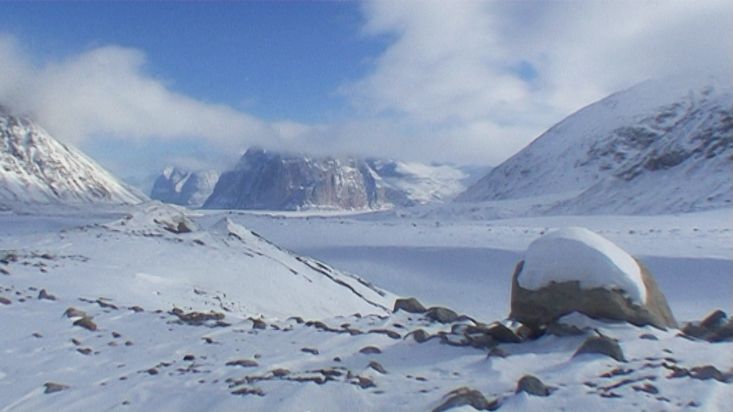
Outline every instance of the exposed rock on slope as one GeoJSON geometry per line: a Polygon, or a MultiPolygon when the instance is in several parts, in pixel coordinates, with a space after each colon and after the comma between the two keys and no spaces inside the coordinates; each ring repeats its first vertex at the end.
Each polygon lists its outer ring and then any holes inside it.
{"type": "Polygon", "coordinates": [[[464,189],[472,178],[476,168],[461,168],[449,165],[429,165],[421,163],[347,157],[320,157],[272,152],[252,147],[244,154],[235,169],[222,174],[212,194],[204,204],[205,208],[226,209],[300,210],[305,209],[346,210],[372,210],[449,200],[464,189]]]}
{"type": "Polygon", "coordinates": [[[219,173],[213,170],[201,171],[187,171],[172,167],[167,167],[159,177],[154,182],[150,195],[152,199],[159,200],[163,202],[192,207],[200,207],[212,193],[219,177],[219,173]]]}
{"type": "Polygon", "coordinates": [[[131,204],[143,201],[144,197],[121,183],[102,168],[75,148],[62,144],[29,119],[12,115],[0,109],[0,203],[12,204],[35,203],[55,203],[86,204],[90,203],[131,204]]]}
{"type": "Polygon", "coordinates": [[[587,229],[579,228],[568,228],[552,232],[534,241],[529,247],[525,255],[525,259],[518,264],[512,280],[511,318],[535,329],[545,326],[572,312],[576,311],[594,318],[624,321],[637,325],[652,325],[660,328],[676,326],[676,322],[664,296],[647,270],[628,254],[611,242],[587,229]]]}
{"type": "Polygon", "coordinates": [[[646,82],[625,91],[617,93],[586,107],[554,126],[517,154],[500,165],[458,197],[459,201],[471,202],[551,195],[566,199],[551,210],[558,213],[657,213],[684,212],[730,206],[733,186],[731,175],[733,151],[733,93],[729,74],[716,77],[690,79],[673,78],[646,82]]]}

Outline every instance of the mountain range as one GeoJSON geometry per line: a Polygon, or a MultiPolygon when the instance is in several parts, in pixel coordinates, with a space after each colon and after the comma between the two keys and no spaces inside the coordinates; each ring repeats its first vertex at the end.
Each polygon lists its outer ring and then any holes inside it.
{"type": "Polygon", "coordinates": [[[518,153],[500,165],[457,197],[457,202],[478,202],[543,197],[561,200],[549,206],[547,213],[591,214],[596,213],[643,214],[688,212],[731,206],[731,160],[733,156],[733,94],[728,76],[711,76],[702,78],[671,78],[649,81],[610,96],[584,108],[555,125],[518,153]]]}

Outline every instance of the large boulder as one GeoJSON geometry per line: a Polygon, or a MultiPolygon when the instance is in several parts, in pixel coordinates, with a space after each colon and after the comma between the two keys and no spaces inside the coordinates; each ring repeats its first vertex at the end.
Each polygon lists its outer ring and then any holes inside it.
{"type": "Polygon", "coordinates": [[[628,322],[638,326],[651,325],[659,328],[676,327],[677,323],[664,296],[649,271],[638,261],[610,241],[584,228],[566,228],[551,232],[537,239],[529,246],[524,259],[517,264],[512,281],[511,318],[535,329],[540,329],[572,312],[578,312],[593,318],[628,322]]]}

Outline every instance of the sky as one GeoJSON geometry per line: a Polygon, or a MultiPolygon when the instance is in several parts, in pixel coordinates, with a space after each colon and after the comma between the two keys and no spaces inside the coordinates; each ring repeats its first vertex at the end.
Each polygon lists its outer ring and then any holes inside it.
{"type": "Polygon", "coordinates": [[[193,169],[228,169],[249,146],[320,154],[348,154],[411,160],[495,165],[511,156],[556,122],[593,101],[647,79],[673,75],[697,75],[710,71],[732,71],[733,6],[729,0],[683,0],[427,1],[310,2],[1,2],[0,10],[0,104],[30,116],[60,140],[79,147],[117,175],[135,180],[150,176],[170,164],[193,169]]]}

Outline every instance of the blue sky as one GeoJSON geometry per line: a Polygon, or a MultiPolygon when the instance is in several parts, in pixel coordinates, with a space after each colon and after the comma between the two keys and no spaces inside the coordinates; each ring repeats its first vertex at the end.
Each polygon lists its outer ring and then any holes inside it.
{"type": "Polygon", "coordinates": [[[104,45],[113,44],[145,51],[148,59],[147,69],[151,75],[169,84],[172,89],[205,101],[221,102],[269,120],[286,119],[309,122],[322,122],[344,113],[345,97],[337,92],[339,85],[366,75],[374,58],[386,47],[385,37],[365,37],[359,32],[364,19],[356,2],[239,2],[209,3],[183,2],[95,2],[21,3],[0,4],[0,28],[19,37],[33,56],[58,59],[104,45]]]}
{"type": "Polygon", "coordinates": [[[709,71],[732,72],[733,6],[729,0],[621,0],[553,1],[407,0],[350,2],[0,2],[0,103],[31,116],[60,140],[78,146],[117,175],[141,179],[171,164],[191,168],[227,168],[252,144],[282,150],[491,165],[506,159],[568,114],[607,95],[650,78],[672,75],[696,76],[709,71]]]}

